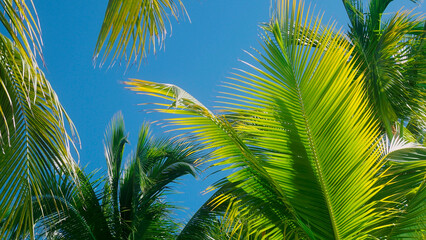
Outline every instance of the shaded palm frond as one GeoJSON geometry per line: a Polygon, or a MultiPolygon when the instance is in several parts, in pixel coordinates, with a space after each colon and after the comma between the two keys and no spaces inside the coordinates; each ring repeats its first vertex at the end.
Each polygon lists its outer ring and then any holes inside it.
{"type": "MultiPolygon", "coordinates": [[[[110,239],[111,235],[99,204],[99,196],[94,189],[99,185],[99,181],[93,181],[91,175],[86,176],[80,169],[76,169],[78,177],[77,182],[75,176],[65,175],[60,176],[54,175],[46,178],[41,190],[41,197],[33,197],[32,202],[32,208],[33,212],[35,237],[37,239],[110,239]]],[[[14,234],[10,235],[10,239],[26,239],[31,238],[31,233],[15,231],[14,234]]],[[[15,210],[18,215],[23,214],[28,207],[24,202],[16,206],[15,210]]],[[[16,229],[21,225],[20,221],[14,222],[16,229]]]]}
{"type": "Polygon", "coordinates": [[[165,138],[156,139],[151,136],[149,126],[145,123],[140,130],[136,152],[130,156],[129,163],[124,172],[120,187],[120,203],[121,213],[124,221],[128,223],[127,230],[135,238],[141,237],[153,239],[157,236],[158,237],[176,233],[177,228],[173,230],[176,225],[171,219],[169,215],[169,209],[174,207],[163,202],[163,196],[170,187],[170,184],[174,183],[181,177],[188,174],[196,176],[199,163],[201,157],[196,146],[191,146],[181,140],[172,140],[165,138]]]}
{"type": "Polygon", "coordinates": [[[106,191],[104,195],[104,212],[109,212],[111,223],[111,229],[114,231],[113,236],[118,239],[122,234],[119,205],[119,181],[121,174],[122,161],[125,144],[128,143],[123,117],[121,113],[117,113],[113,118],[106,132],[104,145],[106,162],[107,162],[108,172],[108,182],[105,184],[104,191],[106,191]],[[110,210],[105,208],[110,207],[110,210]]]}
{"type": "Polygon", "coordinates": [[[426,180],[426,148],[423,147],[416,143],[410,143],[395,136],[391,141],[385,136],[381,141],[380,147],[382,154],[382,158],[386,160],[386,174],[381,180],[386,186],[378,193],[377,198],[386,199],[382,207],[384,209],[391,209],[395,213],[388,219],[387,223],[381,223],[385,227],[377,232],[376,236],[382,236],[391,239],[422,239],[417,237],[425,234],[426,224],[426,196],[424,192],[426,180]]]}
{"type": "Polygon", "coordinates": [[[405,119],[424,114],[424,108],[422,103],[425,99],[423,77],[425,68],[419,61],[424,61],[424,55],[421,50],[424,36],[424,18],[409,11],[401,11],[384,18],[384,12],[391,1],[381,1],[376,0],[370,1],[368,6],[364,6],[364,1],[343,1],[351,23],[348,36],[355,48],[354,55],[358,60],[360,67],[359,71],[365,74],[364,85],[366,96],[382,126],[390,138],[395,133],[391,126],[400,119],[405,119]]]}

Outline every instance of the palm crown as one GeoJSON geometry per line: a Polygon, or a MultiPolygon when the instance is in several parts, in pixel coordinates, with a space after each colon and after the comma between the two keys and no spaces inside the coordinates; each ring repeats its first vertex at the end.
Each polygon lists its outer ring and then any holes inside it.
{"type": "MultiPolygon", "coordinates": [[[[130,155],[126,167],[122,170],[122,163],[124,147],[127,143],[127,137],[122,116],[118,113],[113,119],[106,134],[105,149],[105,155],[108,167],[108,177],[104,179],[92,180],[93,174],[87,175],[78,169],[78,177],[76,182],[71,176],[52,179],[44,185],[41,206],[34,198],[32,206],[35,211],[35,219],[37,238],[58,239],[169,239],[174,237],[177,233],[179,225],[170,218],[169,213],[172,206],[165,201],[163,195],[178,178],[187,174],[196,175],[198,159],[194,152],[195,148],[187,145],[183,142],[166,139],[155,139],[151,137],[148,125],[143,125],[140,132],[135,152],[130,155]],[[98,188],[104,183],[103,190],[98,188]]],[[[13,232],[10,238],[22,238],[26,234],[19,236],[19,232],[13,232]]],[[[21,204],[16,211],[24,211],[26,206],[21,204]]]]}

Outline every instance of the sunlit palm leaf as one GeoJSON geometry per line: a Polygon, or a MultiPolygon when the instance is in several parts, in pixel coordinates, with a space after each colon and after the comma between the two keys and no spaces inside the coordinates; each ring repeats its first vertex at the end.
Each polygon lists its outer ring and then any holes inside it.
{"type": "Polygon", "coordinates": [[[183,14],[187,14],[181,0],[109,0],[105,16],[95,49],[94,58],[95,62],[102,49],[104,53],[100,64],[102,65],[107,59],[110,53],[113,53],[112,57],[112,61],[125,59],[127,62],[127,67],[132,61],[142,60],[150,50],[154,51],[163,44],[167,34],[167,26],[169,23],[169,14],[177,19],[181,8],[183,14]]]}
{"type": "MultiPolygon", "coordinates": [[[[29,97],[30,91],[36,92],[41,89],[48,92],[53,91],[49,84],[45,84],[45,80],[43,74],[38,65],[37,61],[39,56],[43,60],[41,45],[42,45],[41,35],[41,31],[36,10],[34,7],[32,0],[25,1],[9,0],[0,0],[0,21],[4,27],[8,35],[2,37],[2,58],[16,54],[20,56],[17,63],[13,56],[7,60],[8,64],[2,67],[8,68],[12,68],[15,73],[25,76],[28,75],[29,81],[24,84],[23,91],[26,101],[34,101],[29,97]],[[7,38],[11,39],[12,44],[5,42],[3,38],[7,38]],[[20,62],[25,62],[24,67],[20,68],[16,67],[23,64],[20,62]],[[28,6],[26,2],[31,3],[28,6]]],[[[6,122],[12,120],[12,115],[6,115],[0,108],[0,115],[6,122]]],[[[5,132],[0,136],[0,140],[4,140],[9,137],[9,130],[10,126],[7,126],[5,132]]],[[[6,83],[2,81],[2,86],[6,83]]]]}
{"type": "Polygon", "coordinates": [[[264,237],[270,237],[273,239],[294,239],[297,237],[306,237],[306,234],[300,229],[295,229],[290,220],[287,224],[278,224],[284,226],[284,231],[274,236],[265,229],[259,232],[260,227],[269,224],[274,224],[273,218],[276,214],[273,208],[262,203],[262,199],[255,199],[251,197],[250,202],[233,201],[243,194],[239,188],[240,182],[233,183],[223,180],[221,188],[217,190],[213,196],[208,199],[192,217],[178,236],[177,240],[192,239],[196,240],[201,239],[219,240],[220,239],[258,239],[264,237]],[[248,204],[258,206],[254,214],[247,213],[247,209],[243,208],[248,204]],[[219,203],[218,205],[216,200],[224,194],[231,196],[226,200],[219,203]]]}
{"type": "MultiPolygon", "coordinates": [[[[169,119],[171,123],[178,125],[185,125],[180,130],[190,131],[189,134],[194,135],[205,145],[205,149],[214,149],[211,157],[213,160],[227,158],[224,164],[229,163],[238,162],[239,166],[246,163],[249,167],[245,172],[248,177],[242,185],[257,190],[256,194],[261,200],[269,196],[269,198],[261,203],[263,205],[268,205],[279,213],[275,223],[279,226],[272,230],[273,225],[263,226],[267,229],[271,230],[273,234],[280,234],[280,223],[287,221],[297,221],[297,216],[288,203],[284,194],[277,183],[272,179],[257,159],[255,155],[243,142],[226,118],[214,115],[194,98],[186,92],[178,87],[171,84],[166,84],[156,83],[140,80],[135,80],[126,83],[132,86],[131,89],[142,93],[168,99],[172,101],[172,105],[178,109],[157,109],[158,111],[176,114],[189,115],[193,117],[169,119]]],[[[224,202],[229,198],[226,194],[219,196],[224,202]]],[[[260,205],[255,208],[262,208],[260,205]]]]}
{"type": "MultiPolygon", "coordinates": [[[[2,136],[0,145],[2,152],[0,156],[0,184],[2,188],[0,195],[0,219],[4,218],[7,211],[11,209],[19,203],[24,203],[26,207],[22,214],[17,215],[14,211],[7,218],[0,232],[0,239],[13,234],[19,235],[28,232],[33,239],[34,235],[33,228],[34,221],[32,203],[33,197],[40,201],[42,187],[47,178],[59,172],[72,173],[75,164],[70,155],[70,137],[66,131],[65,122],[70,121],[49,83],[41,72],[33,70],[31,65],[11,41],[0,35],[0,81],[1,85],[0,89],[1,95],[0,107],[2,118],[0,132],[2,136]],[[18,228],[12,229],[13,225],[18,219],[22,223],[18,228]]],[[[71,122],[71,131],[74,127],[71,122]]]]}
{"type": "Polygon", "coordinates": [[[27,62],[35,69],[38,69],[37,60],[37,55],[42,58],[42,49],[41,30],[36,10],[32,0],[1,0],[0,3],[1,8],[0,15],[0,20],[15,44],[17,49],[25,60],[27,62]]]}
{"type": "MultiPolygon", "coordinates": [[[[171,119],[172,124],[189,125],[186,129],[191,131],[209,148],[213,148],[216,157],[224,160],[220,164],[235,164],[230,167],[240,169],[227,178],[232,182],[247,181],[239,186],[248,194],[238,196],[247,209],[254,198],[260,198],[264,204],[275,205],[274,209],[289,208],[289,212],[278,213],[280,217],[288,217],[294,211],[306,226],[310,227],[318,239],[340,239],[365,238],[374,232],[373,226],[382,221],[386,214],[379,211],[371,201],[381,188],[377,185],[381,164],[378,160],[379,154],[374,148],[378,134],[377,127],[371,120],[372,113],[367,108],[361,83],[348,42],[330,27],[320,33],[321,21],[294,1],[279,1],[278,13],[270,28],[272,32],[264,36],[264,47],[261,59],[255,58],[262,68],[251,66],[256,74],[245,72],[237,77],[237,83],[228,83],[228,87],[237,91],[228,95],[228,115],[217,117],[188,97],[185,105],[175,105],[178,109],[160,109],[158,111],[194,115],[194,117],[171,119]],[[324,43],[317,47],[301,45],[298,39],[319,39],[324,43]]],[[[128,83],[132,90],[165,97],[173,101],[182,98],[166,84],[160,84],[144,81],[134,80],[128,83]]],[[[275,226],[259,225],[257,229],[262,229],[273,238],[278,236],[280,225],[274,222],[275,226]]],[[[253,201],[252,209],[262,209],[260,201],[253,201]]]]}

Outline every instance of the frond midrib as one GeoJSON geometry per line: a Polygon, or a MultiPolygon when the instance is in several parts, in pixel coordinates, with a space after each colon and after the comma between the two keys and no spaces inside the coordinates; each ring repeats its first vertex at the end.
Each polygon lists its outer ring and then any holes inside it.
{"type": "Polygon", "coordinates": [[[309,143],[309,147],[311,151],[313,157],[312,158],[317,179],[320,185],[324,198],[326,202],[330,220],[333,228],[333,234],[336,239],[340,239],[339,231],[338,231],[332,206],[330,201],[330,197],[328,191],[321,168],[321,164],[320,164],[318,156],[315,150],[315,144],[313,136],[311,132],[310,127],[308,116],[307,116],[302,97],[299,84],[296,82],[296,89],[298,97],[298,101],[300,105],[301,112],[305,125],[306,133],[309,143]]]}

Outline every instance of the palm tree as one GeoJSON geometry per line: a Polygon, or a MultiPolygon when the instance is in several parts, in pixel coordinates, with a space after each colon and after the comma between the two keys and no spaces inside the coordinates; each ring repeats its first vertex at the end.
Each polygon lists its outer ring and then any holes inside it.
{"type": "Polygon", "coordinates": [[[359,60],[355,57],[356,47],[341,33],[335,30],[333,25],[323,25],[320,16],[315,15],[300,2],[285,0],[277,2],[276,14],[264,30],[262,50],[253,58],[256,64],[247,64],[252,71],[240,70],[226,85],[229,91],[222,96],[222,115],[215,114],[182,89],[174,85],[133,79],[126,83],[131,90],[165,99],[172,104],[158,103],[169,108],[157,108],[159,112],[183,115],[168,121],[178,129],[185,130],[189,138],[209,149],[218,166],[233,170],[229,176],[215,184],[211,190],[217,190],[215,197],[204,205],[185,228],[182,234],[193,232],[201,233],[201,237],[194,239],[212,239],[211,229],[214,224],[215,214],[222,215],[225,232],[238,239],[242,233],[245,239],[418,239],[426,237],[426,194],[425,187],[426,149],[415,143],[408,143],[396,136],[392,138],[383,135],[381,123],[376,118],[382,113],[370,106],[369,97],[364,85],[368,72],[361,72],[359,60]]]}
{"type": "MultiPolygon", "coordinates": [[[[195,148],[180,141],[172,141],[166,138],[156,139],[151,137],[148,125],[143,125],[140,131],[136,150],[130,156],[123,170],[122,165],[124,147],[128,142],[123,119],[121,114],[117,114],[112,120],[106,133],[105,148],[105,155],[108,167],[108,178],[93,180],[93,174],[86,175],[78,169],[78,181],[69,176],[47,179],[43,189],[44,196],[41,200],[41,206],[35,199],[32,203],[35,214],[35,222],[37,238],[57,239],[172,239],[176,234],[180,225],[172,220],[170,210],[174,207],[166,202],[165,195],[170,189],[172,183],[176,182],[180,177],[189,174],[196,176],[198,160],[195,148]],[[62,208],[56,207],[57,203],[61,203],[62,208]],[[104,184],[103,189],[99,190],[100,184],[104,184]]],[[[28,233],[16,232],[10,237],[22,239],[26,237],[28,233]]],[[[26,209],[26,205],[20,205],[17,209],[19,214],[26,209]]]]}

